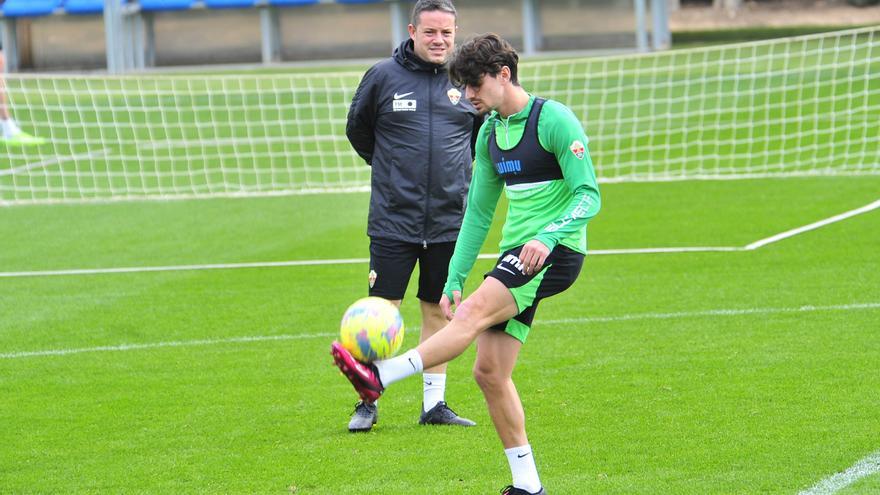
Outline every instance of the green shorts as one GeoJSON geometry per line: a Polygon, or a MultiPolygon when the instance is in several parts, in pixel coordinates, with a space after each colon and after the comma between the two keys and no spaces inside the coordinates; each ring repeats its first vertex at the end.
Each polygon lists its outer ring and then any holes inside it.
{"type": "Polygon", "coordinates": [[[519,312],[513,319],[495,325],[490,328],[504,331],[525,344],[538,304],[541,299],[563,292],[575,282],[583,265],[584,255],[559,244],[547,258],[541,271],[536,274],[526,275],[518,256],[523,246],[516,247],[501,254],[494,269],[484,276],[496,278],[509,289],[517,305],[519,312]]]}

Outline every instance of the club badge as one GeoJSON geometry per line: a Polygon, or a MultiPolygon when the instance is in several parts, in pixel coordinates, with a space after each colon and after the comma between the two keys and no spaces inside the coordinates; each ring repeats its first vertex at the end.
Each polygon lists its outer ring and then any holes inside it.
{"type": "Polygon", "coordinates": [[[459,102],[461,97],[461,93],[458,89],[454,88],[452,88],[447,91],[447,95],[450,101],[453,105],[457,105],[459,102]]]}
{"type": "Polygon", "coordinates": [[[372,289],[374,286],[377,279],[377,274],[375,270],[370,270],[368,277],[369,283],[369,287],[372,289]]]}
{"type": "Polygon", "coordinates": [[[585,147],[583,143],[579,140],[575,140],[570,146],[571,152],[579,159],[583,159],[585,155],[585,147]]]}

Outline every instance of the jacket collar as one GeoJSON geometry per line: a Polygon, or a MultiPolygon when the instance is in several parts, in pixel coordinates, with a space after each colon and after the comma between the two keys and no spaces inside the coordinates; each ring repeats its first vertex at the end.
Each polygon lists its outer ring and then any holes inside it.
{"type": "Polygon", "coordinates": [[[392,57],[399,64],[411,71],[435,72],[439,71],[446,72],[446,64],[436,64],[429,62],[423,60],[414,53],[414,44],[412,39],[407,39],[400,44],[393,52],[392,57]]]}

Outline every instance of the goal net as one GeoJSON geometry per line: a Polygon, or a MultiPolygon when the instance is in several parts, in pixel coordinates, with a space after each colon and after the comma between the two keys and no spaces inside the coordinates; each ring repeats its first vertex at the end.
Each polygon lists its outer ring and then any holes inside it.
{"type": "MultiPolygon", "coordinates": [[[[345,136],[346,111],[363,72],[325,72],[308,74],[80,76],[9,75],[6,82],[11,111],[22,128],[46,140],[43,145],[24,147],[0,142],[0,204],[78,201],[290,194],[367,189],[370,170],[352,150],[345,136]]],[[[521,83],[529,92],[568,104],[585,125],[600,181],[649,181],[841,174],[880,174],[880,35],[880,26],[804,37],[640,55],[525,62],[521,66],[521,83]]]]}

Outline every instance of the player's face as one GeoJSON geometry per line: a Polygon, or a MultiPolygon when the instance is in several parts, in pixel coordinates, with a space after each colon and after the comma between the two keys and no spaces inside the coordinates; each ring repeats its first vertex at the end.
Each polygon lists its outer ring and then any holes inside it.
{"type": "Polygon", "coordinates": [[[465,95],[479,113],[483,114],[499,108],[503,101],[504,96],[503,81],[503,72],[496,75],[484,74],[478,85],[467,85],[465,89],[465,95]]]}
{"type": "Polygon", "coordinates": [[[437,64],[442,64],[446,62],[453,49],[456,29],[454,15],[443,11],[424,11],[419,16],[420,21],[418,26],[408,25],[410,36],[414,43],[415,54],[420,58],[425,61],[437,64]]]}

